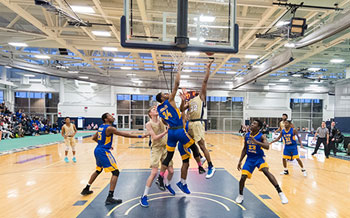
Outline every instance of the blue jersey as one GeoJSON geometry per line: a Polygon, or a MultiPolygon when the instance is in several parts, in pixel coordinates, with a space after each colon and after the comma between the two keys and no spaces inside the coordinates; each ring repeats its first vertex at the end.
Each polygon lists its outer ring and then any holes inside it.
{"type": "Polygon", "coordinates": [[[160,117],[163,118],[164,121],[169,124],[170,127],[176,127],[183,126],[183,122],[181,116],[181,114],[178,108],[174,108],[169,102],[167,99],[166,101],[165,101],[157,107],[157,110],[160,117]]]}
{"type": "Polygon", "coordinates": [[[106,132],[107,128],[111,125],[106,125],[104,124],[100,126],[97,133],[98,135],[98,143],[97,147],[108,149],[111,149],[113,141],[113,134],[110,136],[106,136],[106,132]]]}
{"type": "Polygon", "coordinates": [[[293,128],[290,128],[290,129],[287,133],[285,128],[284,130],[283,128],[282,133],[282,137],[286,146],[296,146],[297,144],[295,136],[293,132],[293,128]]]}
{"type": "MultiPolygon", "coordinates": [[[[246,147],[247,145],[246,151],[247,155],[249,158],[264,157],[264,152],[261,147],[260,145],[254,143],[250,138],[251,132],[250,132],[246,134],[245,139],[246,147]]],[[[253,136],[256,141],[262,142],[262,137],[263,135],[260,131],[257,135],[253,136]]]]}

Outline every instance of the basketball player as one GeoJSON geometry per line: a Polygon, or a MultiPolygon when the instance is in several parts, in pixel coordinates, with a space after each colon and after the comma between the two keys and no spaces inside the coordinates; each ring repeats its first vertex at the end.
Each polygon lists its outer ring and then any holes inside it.
{"type": "Polygon", "coordinates": [[[204,137],[205,131],[205,125],[204,120],[206,117],[206,101],[207,85],[210,73],[211,64],[214,63],[212,59],[208,65],[207,64],[207,69],[206,74],[203,81],[201,90],[197,96],[193,98],[185,105],[184,110],[188,109],[189,125],[189,129],[188,134],[193,138],[195,142],[200,148],[203,152],[205,157],[208,162],[208,169],[206,177],[208,179],[212,177],[215,173],[215,169],[212,163],[209,151],[207,150],[204,137]]]}
{"type": "Polygon", "coordinates": [[[156,99],[160,104],[157,108],[159,115],[165,123],[169,125],[167,145],[167,157],[163,160],[158,180],[160,187],[165,187],[164,182],[164,173],[173,157],[176,145],[179,142],[181,142],[181,149],[179,144],[178,150],[179,150],[183,162],[181,170],[181,181],[178,182],[177,185],[185,194],[191,194],[187,186],[186,181],[189,165],[190,152],[188,150],[189,147],[193,152],[193,156],[194,156],[200,168],[204,170],[201,164],[199,155],[199,151],[193,140],[187,133],[184,128],[183,123],[180,112],[175,103],[175,98],[180,82],[180,75],[181,69],[178,69],[175,80],[175,84],[171,94],[165,93],[159,93],[156,95],[156,99]]]}
{"type": "Polygon", "coordinates": [[[93,191],[89,189],[91,185],[102,171],[103,168],[105,172],[111,172],[112,176],[110,182],[110,188],[108,196],[105,202],[106,205],[113,204],[118,204],[122,202],[122,199],[113,199],[114,191],[119,175],[119,171],[114,158],[110,150],[114,149],[112,148],[113,139],[113,135],[117,135],[129,138],[143,138],[149,135],[132,135],[126,132],[119,131],[114,127],[112,125],[115,119],[113,116],[108,113],[104,113],[102,116],[103,123],[98,129],[97,133],[91,138],[98,144],[94,151],[96,162],[96,171],[92,174],[88,183],[81,193],[83,195],[88,195],[93,193],[93,191]]]}
{"type": "Polygon", "coordinates": [[[65,156],[64,160],[67,164],[69,162],[69,158],[67,157],[70,146],[72,149],[73,156],[72,160],[75,164],[76,160],[76,156],[75,158],[76,150],[75,148],[76,146],[75,136],[77,132],[76,126],[72,123],[70,122],[70,118],[68,117],[65,118],[65,123],[62,127],[61,132],[61,134],[64,138],[65,143],[66,147],[65,150],[65,156]]]}
{"type": "Polygon", "coordinates": [[[242,203],[244,199],[243,194],[244,185],[247,178],[250,179],[253,172],[255,168],[257,168],[264,173],[264,174],[274,186],[276,189],[283,204],[287,204],[288,200],[285,195],[282,191],[275,178],[269,171],[268,165],[265,160],[265,157],[263,149],[269,149],[269,144],[266,138],[266,136],[261,133],[260,130],[264,124],[259,120],[254,120],[251,125],[250,128],[251,131],[246,134],[244,144],[239,162],[237,168],[238,170],[242,170],[242,175],[239,184],[239,194],[236,199],[236,203],[242,203]],[[242,169],[241,167],[242,161],[247,154],[247,159],[242,169]]]}
{"type": "MultiPolygon", "coordinates": [[[[284,144],[285,144],[284,148],[282,162],[283,160],[284,171],[280,174],[283,175],[288,175],[289,173],[288,169],[287,168],[287,159],[292,160],[296,159],[301,168],[301,170],[304,176],[307,176],[307,173],[303,166],[303,164],[299,157],[298,151],[297,144],[295,137],[299,135],[296,129],[291,127],[291,121],[287,120],[284,123],[284,127],[285,127],[281,132],[278,138],[277,138],[270,143],[271,144],[276,142],[283,138],[284,144]]],[[[301,148],[304,148],[300,137],[298,137],[298,140],[301,148]]]]}
{"type": "MultiPolygon", "coordinates": [[[[283,114],[282,117],[282,119],[279,124],[279,128],[278,129],[274,131],[274,133],[282,131],[285,127],[285,121],[287,121],[288,117],[288,115],[287,114],[283,114]]],[[[290,127],[294,128],[294,126],[295,125],[291,124],[292,126],[290,127]]]]}
{"type": "MultiPolygon", "coordinates": [[[[159,163],[164,160],[167,154],[166,146],[167,142],[167,136],[168,130],[164,123],[159,120],[158,117],[157,107],[155,106],[148,109],[148,116],[150,117],[150,121],[146,123],[146,128],[148,132],[151,136],[152,143],[151,144],[151,162],[150,167],[152,170],[147,180],[145,188],[144,193],[140,200],[140,205],[143,207],[148,207],[149,205],[147,197],[148,193],[153,181],[156,176],[158,172],[159,163]]],[[[165,181],[165,188],[173,195],[175,195],[175,191],[171,187],[170,183],[174,173],[173,166],[173,161],[170,161],[169,165],[167,169],[168,173],[167,179],[165,181]]]]}

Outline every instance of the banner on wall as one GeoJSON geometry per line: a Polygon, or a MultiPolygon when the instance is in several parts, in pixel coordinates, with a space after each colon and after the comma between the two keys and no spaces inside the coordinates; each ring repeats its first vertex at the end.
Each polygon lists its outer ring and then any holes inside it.
{"type": "MultiPolygon", "coordinates": [[[[316,144],[317,140],[314,140],[314,136],[310,135],[309,137],[308,135],[308,146],[311,147],[316,147],[316,144]]],[[[320,146],[321,149],[324,149],[324,145],[322,143],[320,146]]]]}
{"type": "Polygon", "coordinates": [[[83,117],[78,117],[77,126],[77,128],[81,128],[80,129],[84,128],[84,124],[85,118],[83,117]]]}

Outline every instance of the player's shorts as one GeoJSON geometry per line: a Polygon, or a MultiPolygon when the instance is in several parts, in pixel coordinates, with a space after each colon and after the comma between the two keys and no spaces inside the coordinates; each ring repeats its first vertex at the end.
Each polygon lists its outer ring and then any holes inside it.
{"type": "Polygon", "coordinates": [[[174,152],[175,150],[176,145],[179,141],[178,149],[182,158],[182,160],[184,160],[191,157],[190,156],[189,148],[193,143],[194,145],[194,141],[188,134],[185,130],[186,129],[180,128],[182,129],[169,129],[168,132],[168,139],[166,149],[170,152],[174,152]]]}
{"type": "Polygon", "coordinates": [[[204,141],[204,137],[205,131],[204,122],[200,121],[196,121],[194,122],[189,122],[189,127],[188,134],[193,138],[196,143],[200,141],[202,138],[204,141]]]}
{"type": "Polygon", "coordinates": [[[64,139],[66,147],[67,146],[71,146],[72,147],[76,146],[76,141],[74,137],[68,137],[64,139]]]}
{"type": "MultiPolygon", "coordinates": [[[[167,155],[167,151],[165,147],[152,147],[151,151],[150,164],[150,168],[158,168],[160,163],[162,163],[164,159],[165,159],[167,155]]],[[[173,162],[171,159],[168,166],[173,166],[173,162]]]]}
{"type": "Polygon", "coordinates": [[[242,169],[242,175],[248,175],[246,176],[250,179],[255,168],[258,168],[260,172],[261,170],[262,169],[266,167],[268,168],[268,164],[266,162],[264,157],[259,157],[253,158],[247,157],[246,161],[242,169]]]}
{"type": "Polygon", "coordinates": [[[288,159],[292,160],[297,159],[299,158],[298,149],[296,145],[294,145],[288,146],[288,145],[284,147],[283,156],[284,159],[288,159]]]}
{"type": "Polygon", "coordinates": [[[116,164],[116,162],[110,150],[103,148],[96,147],[94,151],[94,153],[96,161],[96,170],[101,171],[103,168],[105,172],[111,172],[115,170],[118,170],[118,168],[116,164]]]}

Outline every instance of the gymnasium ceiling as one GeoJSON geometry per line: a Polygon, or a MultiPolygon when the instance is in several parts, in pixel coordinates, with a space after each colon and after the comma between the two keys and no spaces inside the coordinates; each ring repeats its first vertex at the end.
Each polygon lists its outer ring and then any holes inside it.
{"type": "MultiPolygon", "coordinates": [[[[67,24],[67,20],[34,4],[34,0],[0,0],[0,63],[14,67],[18,65],[25,66],[29,69],[34,69],[48,75],[76,79],[96,83],[136,87],[166,88],[164,81],[164,75],[158,69],[158,62],[172,60],[165,51],[134,50],[121,48],[119,40],[120,36],[120,18],[123,14],[123,0],[66,0],[70,6],[91,6],[94,12],[89,14],[76,13],[81,19],[96,23],[109,23],[113,26],[74,27],[67,24]],[[103,37],[94,35],[92,31],[108,31],[111,36],[103,37]],[[29,47],[19,47],[9,46],[9,42],[25,42],[29,47]],[[58,54],[58,48],[68,48],[69,55],[62,55],[58,54]],[[47,55],[51,58],[47,60],[34,57],[38,54],[47,55]],[[119,51],[104,51],[102,47],[114,47],[119,51]],[[127,59],[124,63],[112,59],[127,59]],[[121,67],[130,67],[133,69],[121,69],[121,67]]],[[[335,82],[345,78],[345,70],[350,64],[350,42],[349,37],[338,42],[337,40],[350,32],[344,31],[322,42],[306,48],[293,50],[294,55],[299,59],[295,63],[272,73],[251,84],[241,87],[242,90],[263,90],[324,92],[333,91],[335,82]],[[344,62],[335,64],[329,61],[334,58],[346,60],[344,62]],[[291,76],[298,73],[301,77],[291,76]],[[320,68],[315,71],[308,68],[320,68]]],[[[256,38],[255,34],[264,32],[271,27],[276,29],[275,25],[288,8],[273,6],[271,0],[237,0],[237,22],[240,27],[240,50],[238,54],[231,55],[223,54],[215,54],[215,61],[212,67],[212,75],[208,89],[230,90],[230,82],[242,76],[249,76],[249,69],[255,65],[257,60],[245,57],[248,55],[257,55],[262,60],[278,53],[283,49],[288,40],[283,38],[267,39],[256,38]]],[[[350,0],[329,0],[325,1],[309,0],[303,0],[304,4],[333,7],[336,2],[343,11],[325,10],[309,8],[298,8],[296,15],[307,19],[308,28],[306,35],[325,24],[332,21],[350,9],[350,0]]],[[[208,60],[206,54],[191,57],[188,61],[198,63],[187,67],[193,71],[184,75],[190,76],[182,82],[183,86],[198,88],[204,75],[204,64],[208,60]]],[[[147,19],[156,19],[154,14],[161,14],[160,9],[167,7],[167,1],[148,0],[144,1],[138,0],[135,4],[144,2],[148,9],[157,2],[157,6],[146,12],[147,19]],[[158,6],[164,3],[163,7],[158,6]]],[[[192,6],[199,2],[209,2],[208,7],[224,7],[222,3],[228,0],[188,0],[192,6]]],[[[52,4],[65,10],[70,10],[64,0],[51,0],[52,4]]],[[[133,30],[140,35],[144,34],[147,29],[140,25],[133,30]]],[[[281,20],[288,19],[291,15],[285,15],[281,20]]],[[[293,0],[287,2],[298,3],[303,1],[293,0]]],[[[165,74],[169,83],[169,74],[165,74]]],[[[12,68],[13,74],[18,71],[12,68]]],[[[161,28],[155,25],[151,28],[161,28]]]]}

